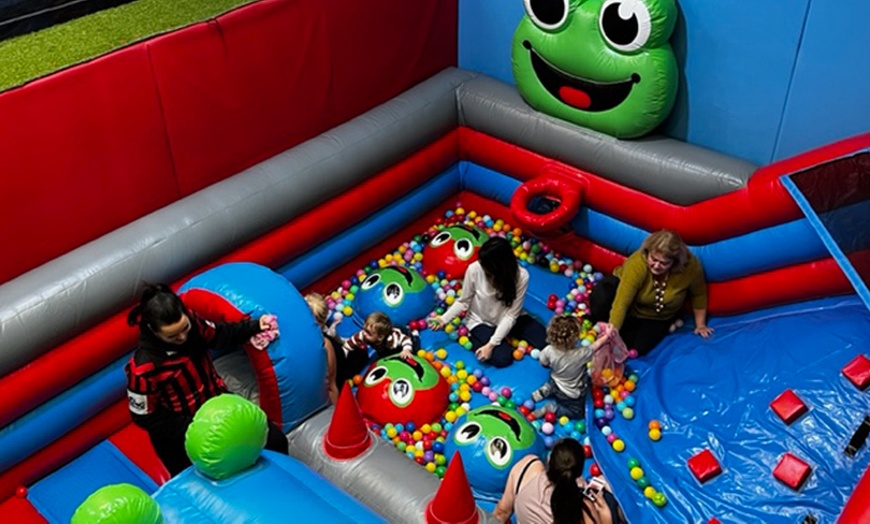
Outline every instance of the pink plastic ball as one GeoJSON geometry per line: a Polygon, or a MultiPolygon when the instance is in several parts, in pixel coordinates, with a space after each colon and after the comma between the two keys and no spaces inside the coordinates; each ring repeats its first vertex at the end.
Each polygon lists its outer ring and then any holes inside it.
{"type": "Polygon", "coordinates": [[[500,392],[502,396],[503,396],[507,399],[510,399],[512,395],[512,390],[508,387],[503,387],[500,392]]]}

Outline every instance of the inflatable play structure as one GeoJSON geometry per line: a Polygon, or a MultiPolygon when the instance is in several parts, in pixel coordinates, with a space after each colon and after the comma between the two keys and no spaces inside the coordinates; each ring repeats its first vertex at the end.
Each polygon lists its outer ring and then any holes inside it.
{"type": "MultiPolygon", "coordinates": [[[[596,467],[607,477],[630,522],[792,522],[811,516],[824,521],[859,522],[868,518],[868,447],[857,437],[870,405],[868,397],[867,184],[869,135],[862,135],[762,167],[662,136],[626,141],[543,115],[526,104],[515,86],[455,67],[455,11],[445,2],[391,2],[390,16],[378,18],[353,1],[340,16],[316,3],[260,1],[211,21],[150,40],[0,96],[3,114],[38,104],[58,108],[57,143],[87,131],[92,139],[68,145],[64,155],[41,155],[24,146],[41,129],[24,119],[19,132],[7,138],[24,153],[10,161],[12,172],[43,174],[48,185],[74,173],[89,177],[79,199],[33,198],[34,205],[13,207],[33,228],[9,233],[22,254],[3,266],[0,370],[0,515],[16,522],[67,522],[84,499],[102,487],[125,482],[138,487],[162,504],[199,489],[193,470],[169,481],[142,432],[129,423],[122,370],[137,335],[123,321],[142,281],[175,283],[187,299],[223,319],[265,310],[279,316],[283,335],[265,351],[250,348],[224,356],[266,414],[289,434],[292,459],[262,456],[283,480],[248,475],[249,489],[231,500],[238,512],[256,511],[258,491],[274,484],[300,498],[311,489],[338,510],[349,507],[391,522],[432,521],[440,480],[377,434],[357,429],[355,443],[329,437],[333,419],[354,420],[354,402],[329,407],[315,385],[323,376],[322,346],[300,295],[312,289],[327,295],[362,274],[382,276],[369,286],[374,294],[405,273],[379,261],[436,224],[451,232],[450,268],[465,264],[475,231],[461,216],[488,235],[520,224],[532,281],[527,310],[546,321],[550,295],[578,302],[577,273],[608,272],[657,228],[677,230],[705,265],[714,338],[702,341],[687,327],[670,336],[650,356],[628,362],[637,390],[632,418],[617,415],[608,425],[625,448],[619,452],[589,412],[586,432],[596,467]],[[348,50],[367,32],[384,34],[365,73],[348,50]],[[77,113],[97,85],[125,95],[77,113]],[[380,30],[404,19],[427,20],[427,30],[398,35],[380,30]],[[100,220],[68,220],[98,203],[103,207],[100,220]],[[304,42],[329,55],[318,61],[297,52],[304,42]],[[287,31],[311,17],[330,22],[287,31]],[[300,84],[293,73],[304,68],[310,82],[300,84]],[[348,446],[360,454],[336,458],[348,446]],[[396,75],[394,63],[413,64],[396,75]],[[119,141],[117,128],[135,135],[119,141]]],[[[524,399],[547,375],[533,358],[523,358],[502,373],[481,365],[455,340],[423,331],[422,347],[446,349],[445,363],[482,369],[493,389],[524,399]]],[[[487,521],[494,491],[477,473],[488,467],[474,450],[487,447],[469,438],[470,454],[453,442],[474,496],[474,510],[454,518],[487,521]]],[[[502,417],[477,393],[458,424],[502,417]]],[[[425,271],[430,241],[419,239],[425,271]]]]}

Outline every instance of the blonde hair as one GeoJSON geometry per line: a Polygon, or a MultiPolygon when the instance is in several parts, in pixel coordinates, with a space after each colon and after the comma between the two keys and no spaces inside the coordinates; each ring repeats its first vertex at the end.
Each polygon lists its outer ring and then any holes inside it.
{"type": "Polygon", "coordinates": [[[370,328],[374,333],[380,337],[385,337],[390,334],[393,328],[393,324],[388,316],[382,312],[376,310],[367,316],[364,325],[365,328],[370,328]]]}
{"type": "Polygon", "coordinates": [[[576,317],[568,315],[559,315],[551,318],[547,328],[547,343],[558,349],[567,350],[576,347],[581,330],[581,323],[576,317]]]}
{"type": "Polygon", "coordinates": [[[313,292],[306,295],[304,298],[312,312],[317,323],[322,326],[325,325],[329,312],[328,307],[324,298],[320,293],[313,292]]]}
{"type": "Polygon", "coordinates": [[[651,254],[660,254],[673,261],[673,265],[670,270],[674,272],[680,271],[688,262],[690,254],[688,248],[679,235],[673,231],[667,230],[660,230],[649,235],[643,242],[641,248],[642,252],[645,257],[651,254]]]}

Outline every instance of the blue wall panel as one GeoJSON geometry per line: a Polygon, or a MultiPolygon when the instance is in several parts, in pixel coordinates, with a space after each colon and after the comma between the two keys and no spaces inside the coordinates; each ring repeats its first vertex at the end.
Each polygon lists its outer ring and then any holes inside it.
{"type": "Polygon", "coordinates": [[[782,159],[833,141],[870,130],[870,60],[868,56],[868,40],[866,36],[870,19],[870,3],[866,0],[815,0],[811,6],[782,122],[782,129],[774,154],[774,159],[782,159]]]}
{"type": "MultiPolygon", "coordinates": [[[[838,139],[870,130],[870,69],[867,65],[863,24],[870,18],[870,2],[863,0],[760,0],[756,2],[712,2],[708,0],[678,0],[680,18],[672,41],[680,68],[680,89],[673,112],[660,130],[669,136],[762,165],[817,147],[838,139]]],[[[524,12],[522,0],[459,0],[459,66],[480,72],[511,84],[510,43],[515,29],[524,12]]]]}

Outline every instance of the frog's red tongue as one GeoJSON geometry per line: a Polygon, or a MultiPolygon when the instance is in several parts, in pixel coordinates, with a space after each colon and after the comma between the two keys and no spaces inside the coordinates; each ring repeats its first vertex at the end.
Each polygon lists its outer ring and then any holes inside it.
{"type": "Polygon", "coordinates": [[[575,88],[564,86],[559,89],[560,98],[566,103],[574,107],[582,109],[587,109],[591,104],[590,96],[586,93],[575,88]]]}

